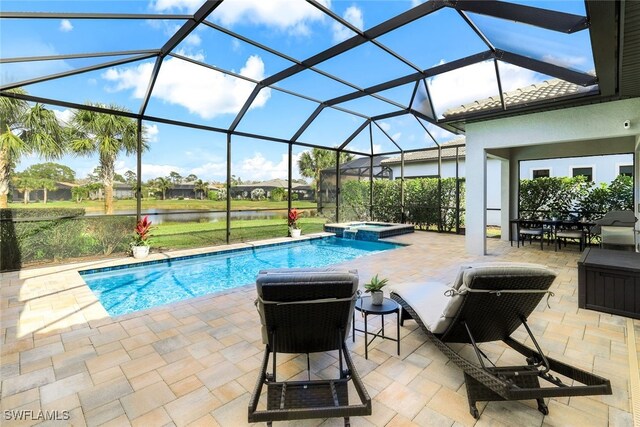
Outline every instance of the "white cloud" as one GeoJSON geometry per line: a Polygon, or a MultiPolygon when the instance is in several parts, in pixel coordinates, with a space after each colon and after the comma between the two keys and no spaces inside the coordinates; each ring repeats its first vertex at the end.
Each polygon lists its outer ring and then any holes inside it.
{"type": "MultiPolygon", "coordinates": [[[[240,175],[244,180],[265,180],[277,178],[286,178],[288,171],[288,154],[282,154],[280,162],[276,163],[267,159],[259,152],[255,152],[254,156],[243,160],[236,171],[236,175],[240,175]]],[[[294,158],[294,165],[297,161],[294,158]]]]}
{"type": "Polygon", "coordinates": [[[423,3],[424,0],[411,0],[411,6],[412,8],[418,6],[419,4],[423,3]]]}
{"type": "MultiPolygon", "coordinates": [[[[355,27],[361,30],[364,28],[364,23],[362,11],[358,7],[354,6],[349,6],[343,15],[343,18],[350,23],[355,27]]],[[[341,42],[353,36],[355,33],[349,29],[338,22],[334,21],[332,25],[333,34],[333,38],[335,42],[341,42]]]]}
{"type": "MultiPolygon", "coordinates": [[[[223,114],[234,114],[238,112],[255,86],[253,83],[224,74],[175,58],[171,58],[164,61],[155,86],[152,96],[172,104],[180,105],[188,109],[190,113],[196,114],[205,119],[210,119],[223,114]]],[[[114,91],[133,90],[133,97],[142,98],[145,94],[153,67],[152,63],[148,62],[132,67],[111,68],[102,74],[103,78],[115,84],[108,90],[114,91]]],[[[239,74],[255,80],[262,80],[264,76],[264,64],[260,56],[254,55],[249,57],[239,74]]],[[[270,89],[263,89],[253,102],[251,108],[262,107],[270,97],[270,89]]],[[[200,54],[196,57],[202,60],[204,55],[200,54]]]]}
{"type": "Polygon", "coordinates": [[[202,0],[158,0],[152,4],[153,9],[157,11],[163,12],[168,11],[177,11],[189,13],[194,13],[202,4],[202,0]]]}
{"type": "Polygon", "coordinates": [[[387,132],[391,129],[391,125],[389,123],[385,122],[378,122],[378,123],[383,130],[387,132]]]}
{"type": "MultiPolygon", "coordinates": [[[[278,29],[289,31],[298,35],[310,35],[309,24],[313,22],[320,22],[324,20],[325,16],[321,11],[304,1],[276,0],[244,0],[242,1],[226,1],[212,13],[209,18],[230,26],[239,23],[259,24],[278,29]]],[[[330,8],[330,0],[321,0],[320,3],[330,8]]]]}
{"type": "Polygon", "coordinates": [[[150,164],[142,163],[142,179],[145,180],[153,179],[159,177],[164,177],[168,176],[170,172],[174,171],[182,174],[183,169],[177,166],[173,165],[164,165],[150,164]]]}
{"type": "Polygon", "coordinates": [[[62,19],[60,23],[59,30],[63,32],[68,32],[72,31],[74,27],[68,19],[62,19]]]}
{"type": "Polygon", "coordinates": [[[152,124],[150,125],[145,125],[145,134],[148,142],[158,142],[158,138],[159,130],[158,126],[156,124],[152,124]]]}
{"type": "Polygon", "coordinates": [[[201,38],[198,34],[192,33],[185,39],[185,43],[191,46],[200,46],[202,42],[201,38]]]}
{"type": "Polygon", "coordinates": [[[58,121],[59,122],[64,125],[68,124],[72,117],[74,113],[74,111],[70,109],[60,110],[52,109],[53,112],[55,116],[58,121]]]}
{"type": "Polygon", "coordinates": [[[549,63],[563,67],[574,68],[580,65],[585,63],[588,59],[583,56],[561,56],[561,57],[548,54],[543,56],[542,60],[549,63]]]}
{"type": "Polygon", "coordinates": [[[208,181],[212,180],[221,181],[226,181],[226,162],[209,162],[200,166],[193,168],[189,170],[189,174],[193,174],[197,175],[201,179],[208,181]]]}
{"type": "Polygon", "coordinates": [[[239,40],[235,38],[234,37],[231,41],[232,48],[234,52],[238,52],[241,50],[242,46],[239,40]]]}
{"type": "MultiPolygon", "coordinates": [[[[430,94],[436,113],[441,114],[448,109],[490,97],[499,95],[497,86],[495,68],[492,61],[487,61],[436,76],[428,81],[430,94]]],[[[540,80],[533,71],[508,64],[501,64],[500,73],[503,91],[509,91],[532,84],[540,80]]]]}
{"type": "Polygon", "coordinates": [[[373,144],[373,154],[376,154],[382,152],[382,148],[381,144],[373,144]]]}
{"type": "Polygon", "coordinates": [[[135,167],[129,167],[124,160],[117,160],[114,165],[114,171],[120,175],[124,175],[128,170],[135,171],[135,167]]]}
{"type": "Polygon", "coordinates": [[[402,136],[402,132],[397,132],[390,136],[396,143],[400,140],[402,136]]]}
{"type": "MultiPolygon", "coordinates": [[[[278,178],[282,179],[286,179],[288,171],[288,159],[286,153],[281,156],[279,160],[274,161],[267,159],[261,152],[255,152],[252,157],[248,157],[237,163],[231,164],[231,169],[233,174],[240,177],[244,180],[261,181],[278,178]]],[[[196,167],[192,168],[184,172],[187,174],[193,173],[203,180],[212,181],[226,181],[226,164],[223,160],[215,159],[196,167]]],[[[297,165],[301,153],[293,154],[293,178],[296,179],[300,177],[297,165]]]]}

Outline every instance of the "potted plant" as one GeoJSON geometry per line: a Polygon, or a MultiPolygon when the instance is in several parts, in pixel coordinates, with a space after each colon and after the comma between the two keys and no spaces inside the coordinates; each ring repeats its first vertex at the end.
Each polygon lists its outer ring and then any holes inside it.
{"type": "Polygon", "coordinates": [[[294,238],[298,238],[301,234],[301,230],[298,225],[297,221],[301,216],[301,212],[294,208],[289,212],[288,217],[288,223],[290,236],[294,238]]]}
{"type": "Polygon", "coordinates": [[[379,279],[378,274],[377,274],[371,278],[370,282],[364,285],[365,291],[367,293],[371,293],[371,301],[372,305],[383,305],[383,293],[382,288],[387,285],[389,279],[379,279]]]}
{"type": "Polygon", "coordinates": [[[131,244],[132,254],[134,258],[139,259],[144,258],[149,255],[150,234],[152,221],[148,220],[148,216],[146,216],[138,221],[134,230],[134,238],[131,244]]]}

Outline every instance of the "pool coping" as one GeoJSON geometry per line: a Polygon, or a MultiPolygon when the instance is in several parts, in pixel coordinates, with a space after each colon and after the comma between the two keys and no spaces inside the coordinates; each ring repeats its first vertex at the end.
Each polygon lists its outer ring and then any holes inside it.
{"type": "MultiPolygon", "coordinates": [[[[161,254],[166,256],[156,259],[136,259],[128,258],[126,263],[119,264],[112,266],[92,268],[78,271],[81,276],[97,273],[158,264],[165,263],[172,261],[178,261],[212,256],[246,251],[252,249],[281,246],[302,242],[321,239],[326,239],[334,236],[334,233],[316,233],[296,238],[287,238],[285,241],[280,238],[275,242],[271,239],[264,241],[260,241],[237,244],[226,245],[219,247],[198,248],[198,253],[192,254],[181,254],[184,250],[180,251],[164,252],[156,254],[151,254],[150,257],[161,254]],[[205,248],[207,251],[200,251],[205,248]]],[[[189,253],[194,250],[188,250],[189,253]]]]}

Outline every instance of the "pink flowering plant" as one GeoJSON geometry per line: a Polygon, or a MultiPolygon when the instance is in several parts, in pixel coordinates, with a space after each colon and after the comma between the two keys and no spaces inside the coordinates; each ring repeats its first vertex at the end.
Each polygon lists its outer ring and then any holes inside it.
{"type": "Polygon", "coordinates": [[[151,234],[150,235],[152,221],[146,216],[138,221],[134,230],[134,239],[131,246],[149,246],[151,234]]]}
{"type": "Polygon", "coordinates": [[[291,230],[292,229],[299,229],[299,227],[297,223],[298,220],[301,216],[301,212],[298,210],[294,208],[289,212],[288,219],[288,224],[291,230]]]}

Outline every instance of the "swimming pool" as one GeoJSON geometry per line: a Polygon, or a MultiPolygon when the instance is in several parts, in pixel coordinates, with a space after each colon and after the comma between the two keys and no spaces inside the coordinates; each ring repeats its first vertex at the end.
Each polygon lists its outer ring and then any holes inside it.
{"type": "Polygon", "coordinates": [[[414,232],[414,226],[410,224],[389,223],[377,222],[363,222],[353,221],[355,222],[324,224],[324,231],[334,233],[336,236],[354,240],[375,241],[380,239],[414,232]]]}
{"type": "Polygon", "coordinates": [[[272,245],[186,257],[99,269],[80,271],[81,276],[111,316],[119,315],[225,290],[252,283],[260,269],[291,267],[321,267],[396,248],[400,245],[386,243],[348,240],[334,237],[329,238],[313,239],[292,243],[272,245]]]}

